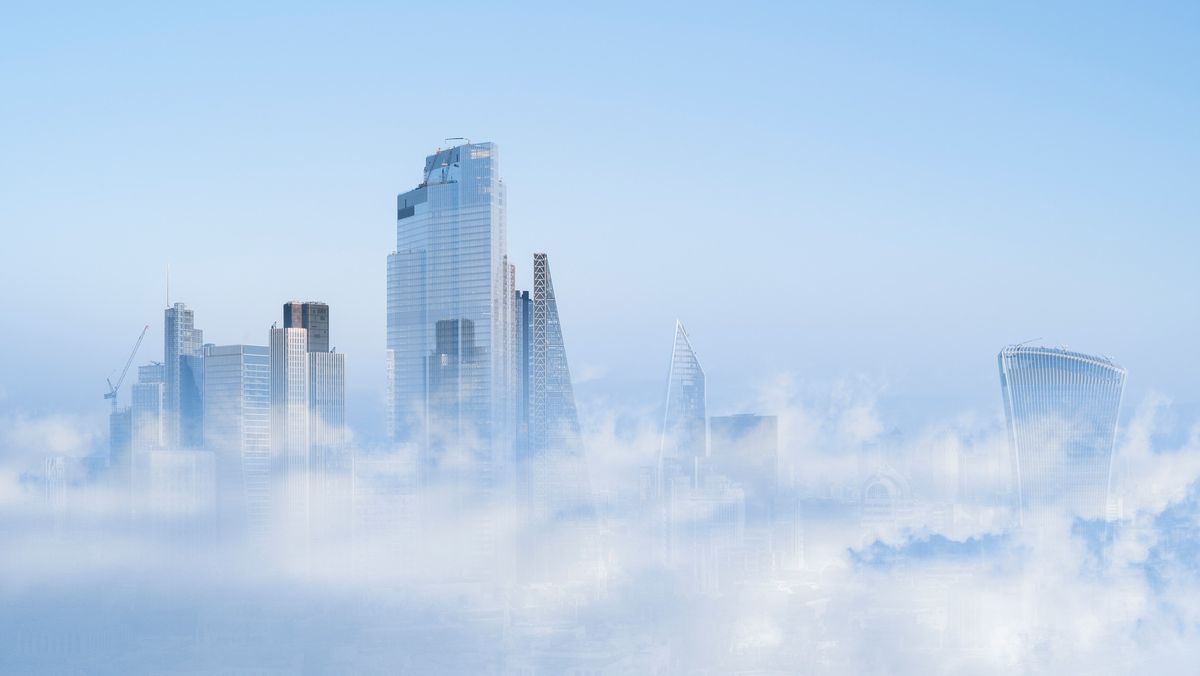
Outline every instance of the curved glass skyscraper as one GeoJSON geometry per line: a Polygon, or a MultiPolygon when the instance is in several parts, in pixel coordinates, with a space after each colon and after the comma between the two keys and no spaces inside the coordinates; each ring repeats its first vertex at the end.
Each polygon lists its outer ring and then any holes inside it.
{"type": "Polygon", "coordinates": [[[1106,512],[1116,429],[1127,371],[1109,359],[1055,348],[1010,345],[1001,350],[998,359],[1012,458],[1012,468],[1019,515],[1022,520],[1055,507],[1086,518],[1101,518],[1106,512]]]}

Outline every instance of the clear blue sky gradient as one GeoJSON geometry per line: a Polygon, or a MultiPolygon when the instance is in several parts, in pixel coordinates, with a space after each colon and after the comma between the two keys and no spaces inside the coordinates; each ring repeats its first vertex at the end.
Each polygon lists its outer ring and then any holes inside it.
{"type": "Polygon", "coordinates": [[[451,135],[497,142],[510,201],[509,246],[527,285],[532,251],[548,251],[580,397],[653,407],[662,395],[675,317],[683,319],[708,372],[711,413],[750,407],[756,389],[782,372],[819,385],[847,375],[884,383],[886,399],[919,419],[1000,407],[994,355],[1003,344],[1036,338],[1110,356],[1129,368],[1131,402],[1153,389],[1185,403],[1196,397],[1200,221],[1200,4],[1033,3],[805,3],[510,5],[488,3],[285,4],[5,4],[0,13],[0,279],[3,284],[0,410],[105,414],[104,378],[120,365],[143,323],[153,326],[138,362],[160,357],[164,265],[172,266],[172,298],[192,305],[207,342],[262,344],[288,298],[319,299],[332,304],[332,343],[348,354],[351,420],[367,438],[381,429],[386,255],[394,246],[394,196],[418,183],[423,158],[451,135]]]}

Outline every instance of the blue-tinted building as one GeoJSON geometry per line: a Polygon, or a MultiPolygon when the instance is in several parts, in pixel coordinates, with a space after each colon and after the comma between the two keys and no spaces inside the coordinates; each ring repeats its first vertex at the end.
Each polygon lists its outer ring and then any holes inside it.
{"type": "Polygon", "coordinates": [[[271,451],[270,404],[270,351],[265,345],[205,346],[204,418],[203,422],[205,446],[215,454],[217,485],[221,508],[228,520],[247,524],[253,533],[262,535],[267,528],[270,511],[270,455],[271,451]]]}
{"type": "Polygon", "coordinates": [[[507,255],[504,185],[499,176],[497,147],[490,143],[475,143],[442,150],[426,158],[422,182],[414,189],[397,196],[397,250],[388,257],[388,308],[387,337],[389,388],[389,432],[395,441],[413,444],[422,450],[422,465],[427,469],[435,466],[447,449],[466,450],[489,462],[511,455],[516,427],[516,383],[517,379],[514,272],[507,255]]]}
{"type": "Polygon", "coordinates": [[[270,328],[269,333],[270,377],[270,419],[271,441],[272,508],[279,510],[291,534],[307,534],[310,516],[310,364],[306,328],[270,328]]]}
{"type": "Polygon", "coordinates": [[[553,284],[546,253],[534,253],[533,282],[529,377],[529,425],[531,450],[535,453],[551,451],[572,453],[579,451],[580,429],[570,373],[553,284]]]}
{"type": "Polygon", "coordinates": [[[138,381],[132,386],[131,403],[131,447],[133,453],[162,449],[166,445],[165,422],[165,364],[156,362],[138,367],[138,381]]]}
{"type": "Polygon", "coordinates": [[[1103,517],[1106,513],[1117,422],[1127,372],[1109,359],[1055,348],[1024,346],[1009,346],[1000,351],[998,360],[1010,446],[1018,513],[1022,519],[1056,508],[1087,518],[1103,517]]]}
{"type": "Polygon", "coordinates": [[[193,448],[202,446],[202,409],[203,361],[202,357],[203,333],[194,327],[194,312],[181,303],[176,303],[164,311],[164,427],[167,445],[172,448],[193,448]]]}
{"type": "Polygon", "coordinates": [[[518,460],[531,453],[530,436],[530,403],[532,382],[531,377],[533,321],[533,306],[529,290],[515,291],[515,339],[517,368],[516,383],[516,398],[517,402],[516,421],[516,453],[518,460]]]}
{"type": "Polygon", "coordinates": [[[705,374],[682,323],[677,321],[669,374],[660,444],[660,472],[666,477],[673,474],[693,474],[696,460],[707,455],[705,374]]]}

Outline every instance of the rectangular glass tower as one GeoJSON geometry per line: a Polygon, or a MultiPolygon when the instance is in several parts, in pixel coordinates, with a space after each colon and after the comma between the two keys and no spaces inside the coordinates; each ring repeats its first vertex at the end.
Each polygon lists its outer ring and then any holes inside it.
{"type": "Polygon", "coordinates": [[[504,186],[499,176],[497,147],[491,143],[474,143],[439,151],[426,158],[423,181],[414,189],[397,196],[397,248],[388,258],[388,316],[389,430],[394,441],[413,444],[420,449],[424,469],[436,467],[447,451],[494,461],[511,453],[515,423],[515,383],[516,375],[513,277],[507,254],[504,186]]]}
{"type": "Polygon", "coordinates": [[[223,517],[245,522],[256,537],[264,536],[268,525],[270,502],[270,350],[266,345],[205,346],[204,416],[203,425],[206,448],[215,452],[220,508],[226,512],[223,517]]]}
{"type": "Polygon", "coordinates": [[[170,448],[199,447],[202,443],[202,432],[201,389],[203,377],[201,369],[203,364],[201,354],[203,339],[202,331],[194,327],[194,312],[180,302],[164,310],[164,407],[166,443],[170,448]]]}

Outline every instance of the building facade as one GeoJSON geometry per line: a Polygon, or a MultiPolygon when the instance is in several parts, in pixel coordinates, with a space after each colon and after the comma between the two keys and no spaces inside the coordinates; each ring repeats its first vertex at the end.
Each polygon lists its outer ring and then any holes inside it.
{"type": "Polygon", "coordinates": [[[535,253],[533,266],[532,331],[530,358],[530,431],[531,447],[534,453],[550,451],[577,451],[580,443],[580,428],[553,284],[546,253],[535,253]]]}
{"type": "Polygon", "coordinates": [[[664,416],[660,441],[659,468],[663,478],[675,474],[694,474],[695,462],[707,455],[707,432],[705,378],[703,369],[682,323],[677,321],[667,387],[664,416]]]}
{"type": "Polygon", "coordinates": [[[244,345],[205,346],[204,418],[203,423],[205,446],[215,454],[217,488],[223,521],[245,524],[253,534],[262,535],[267,529],[270,515],[271,391],[270,349],[266,346],[244,345]]]}
{"type": "Polygon", "coordinates": [[[280,515],[292,530],[307,531],[309,520],[309,467],[310,449],[309,390],[310,380],[306,330],[302,328],[271,328],[269,337],[270,353],[270,412],[272,485],[273,503],[284,512],[280,515]]]}
{"type": "Polygon", "coordinates": [[[309,355],[310,499],[313,525],[327,532],[339,533],[348,532],[351,518],[351,480],[352,464],[345,423],[345,357],[343,353],[310,351],[309,355]]]}
{"type": "Polygon", "coordinates": [[[511,453],[516,427],[515,291],[513,287],[514,271],[507,258],[505,188],[499,174],[498,151],[493,143],[477,143],[441,150],[426,158],[423,179],[416,188],[397,196],[397,248],[388,258],[388,307],[387,338],[389,386],[389,431],[396,442],[412,444],[421,451],[423,469],[436,468],[443,453],[450,451],[471,453],[485,465],[496,465],[511,453]]]}
{"type": "Polygon", "coordinates": [[[202,355],[203,333],[194,327],[194,312],[181,303],[176,303],[164,311],[164,426],[167,445],[173,448],[186,448],[199,447],[202,443],[202,355]]]}
{"type": "Polygon", "coordinates": [[[304,302],[295,300],[284,304],[284,328],[305,328],[308,332],[308,343],[310,352],[330,352],[330,322],[329,307],[326,303],[310,301],[304,302]]]}
{"type": "Polygon", "coordinates": [[[1000,351],[998,361],[1010,448],[1017,511],[1021,520],[1056,508],[1086,518],[1098,518],[1106,515],[1117,422],[1127,372],[1109,359],[1056,348],[1025,346],[1009,346],[1000,351]]]}
{"type": "Polygon", "coordinates": [[[165,413],[165,364],[156,362],[146,365],[140,366],[138,370],[138,379],[131,389],[131,449],[133,453],[162,449],[166,446],[165,413]]]}
{"type": "Polygon", "coordinates": [[[516,375],[515,379],[517,408],[516,415],[516,454],[519,461],[531,452],[530,435],[531,372],[533,320],[532,299],[529,291],[524,290],[515,292],[514,326],[515,332],[513,341],[516,348],[516,375]]]}

